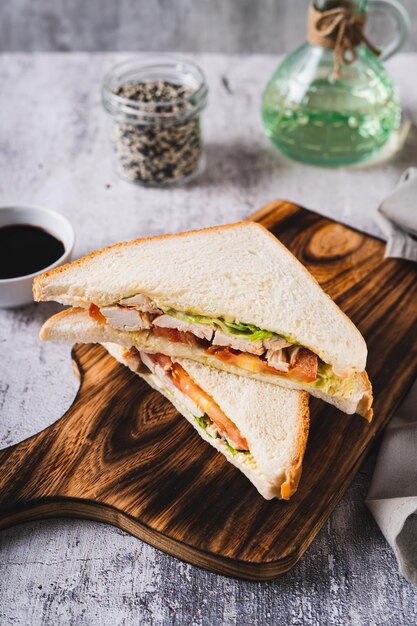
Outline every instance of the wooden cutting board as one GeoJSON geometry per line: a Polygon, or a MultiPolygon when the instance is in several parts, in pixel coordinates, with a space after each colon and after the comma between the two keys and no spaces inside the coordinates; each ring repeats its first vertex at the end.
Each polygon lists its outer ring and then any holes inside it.
{"type": "Polygon", "coordinates": [[[208,445],[165,399],[124,367],[115,362],[101,346],[76,345],[73,350],[74,365],[80,376],[80,388],[72,405],[63,417],[39,434],[0,452],[0,528],[26,521],[49,517],[80,517],[110,523],[179,558],[218,573],[255,580],[270,579],[289,570],[304,553],[351,482],[372,442],[391,416],[417,375],[417,266],[403,260],[383,260],[384,243],[289,203],[276,201],[252,216],[275,233],[302,262],[363,332],[369,347],[368,371],[375,390],[375,417],[370,425],[358,416],[347,416],[319,401],[311,400],[311,427],[300,487],[290,502],[263,500],[248,480],[208,445]]]}

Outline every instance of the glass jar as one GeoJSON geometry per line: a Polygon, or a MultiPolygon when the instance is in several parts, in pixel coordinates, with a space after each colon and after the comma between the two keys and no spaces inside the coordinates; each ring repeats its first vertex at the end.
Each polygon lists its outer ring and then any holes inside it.
{"type": "MultiPolygon", "coordinates": [[[[408,29],[407,15],[396,0],[372,0],[371,5],[388,11],[397,22],[397,34],[384,49],[380,58],[363,42],[356,47],[356,56],[341,64],[339,76],[335,71],[335,53],[333,49],[329,49],[307,42],[288,55],[273,74],[263,94],[262,111],[265,132],[275,146],[285,154],[297,160],[318,165],[335,166],[353,163],[368,159],[384,145],[392,132],[399,127],[401,111],[396,90],[381,61],[394,54],[404,44],[408,29]]],[[[365,16],[367,9],[367,0],[313,0],[315,10],[322,12],[342,8],[357,16],[365,16]]]]}
{"type": "Polygon", "coordinates": [[[200,121],[201,113],[207,102],[208,92],[204,76],[200,68],[192,62],[169,56],[145,56],[115,66],[104,76],[102,84],[102,99],[104,107],[112,115],[112,138],[118,174],[123,178],[145,186],[164,187],[183,184],[195,177],[203,168],[203,156],[200,121]]]}

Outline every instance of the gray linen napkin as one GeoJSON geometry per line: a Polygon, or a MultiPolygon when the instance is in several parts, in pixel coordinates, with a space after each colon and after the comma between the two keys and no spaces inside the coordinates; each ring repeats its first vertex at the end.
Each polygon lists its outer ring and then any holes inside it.
{"type": "Polygon", "coordinates": [[[377,223],[387,238],[387,246],[385,252],[385,257],[394,257],[408,259],[417,262],[417,168],[411,166],[403,173],[395,190],[382,202],[377,211],[375,217],[377,223]]]}
{"type": "MultiPolygon", "coordinates": [[[[366,503],[396,555],[400,570],[407,580],[417,586],[417,380],[407,397],[386,429],[379,453],[370,489],[366,499],[366,503]]],[[[411,167],[404,172],[396,188],[381,204],[376,213],[376,221],[387,238],[386,257],[403,258],[417,262],[417,168],[411,167]]]]}
{"type": "Polygon", "coordinates": [[[366,503],[396,555],[400,570],[407,580],[417,586],[417,380],[407,397],[387,427],[380,449],[370,489],[366,499],[366,503]]]}

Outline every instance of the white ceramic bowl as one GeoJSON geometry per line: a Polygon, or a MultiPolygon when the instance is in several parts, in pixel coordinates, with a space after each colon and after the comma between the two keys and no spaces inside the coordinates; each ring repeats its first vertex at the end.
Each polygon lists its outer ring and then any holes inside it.
{"type": "Polygon", "coordinates": [[[41,273],[71,260],[75,237],[73,228],[68,220],[62,215],[56,212],[38,207],[25,206],[17,207],[11,206],[9,207],[0,207],[0,227],[18,224],[27,224],[40,227],[49,232],[62,241],[64,248],[64,254],[52,264],[37,272],[25,276],[7,279],[0,279],[0,307],[7,308],[21,306],[33,302],[32,285],[34,277],[41,273]]]}

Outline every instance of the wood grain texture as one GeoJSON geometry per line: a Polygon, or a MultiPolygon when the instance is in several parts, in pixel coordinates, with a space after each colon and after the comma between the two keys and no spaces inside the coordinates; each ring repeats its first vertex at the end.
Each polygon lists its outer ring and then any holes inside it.
{"type": "Polygon", "coordinates": [[[99,520],[116,525],[163,550],[202,567],[238,577],[259,580],[275,577],[291,568],[307,548],[350,483],[376,434],[380,431],[413,381],[417,368],[417,269],[410,262],[383,259],[383,243],[290,203],[274,202],[254,215],[285,243],[362,330],[369,345],[368,371],[375,388],[375,417],[371,426],[358,417],[343,416],[331,406],[312,400],[312,423],[299,492],[288,502],[264,501],[245,478],[210,447],[202,443],[194,430],[163,398],[97,346],[75,346],[73,354],[81,379],[80,389],[70,409],[59,421],[35,436],[0,452],[0,528],[42,517],[71,516],[99,520]]]}

